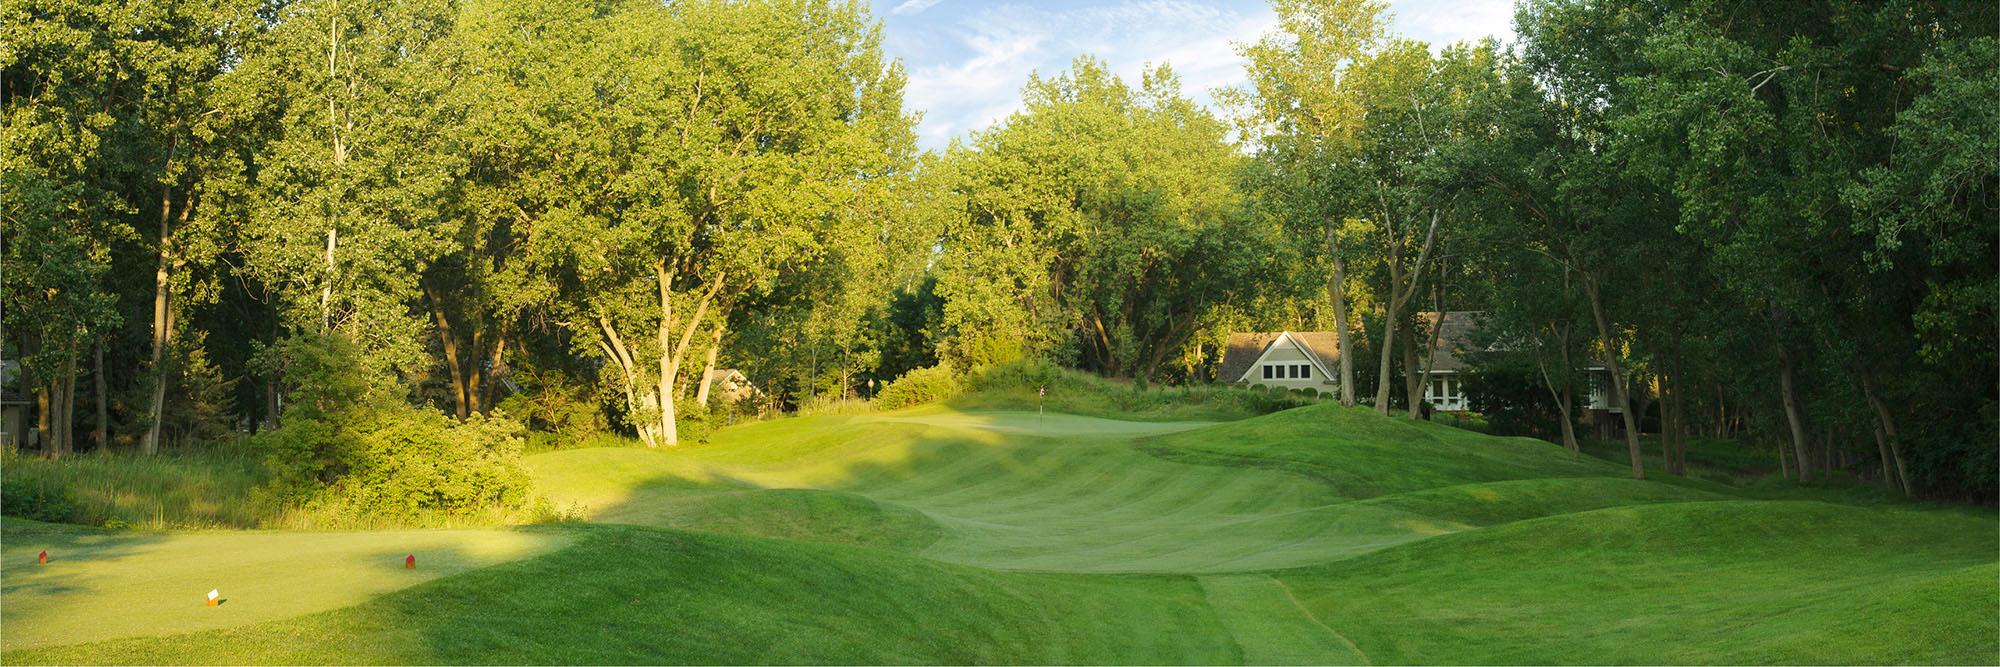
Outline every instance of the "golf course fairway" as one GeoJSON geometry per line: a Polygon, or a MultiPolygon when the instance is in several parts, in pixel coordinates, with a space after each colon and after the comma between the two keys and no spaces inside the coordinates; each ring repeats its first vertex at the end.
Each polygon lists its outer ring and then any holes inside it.
{"type": "Polygon", "coordinates": [[[518,529],[349,533],[261,532],[111,532],[7,520],[1,659],[8,663],[1098,664],[1719,663],[1868,664],[1992,664],[2000,661],[2000,529],[1991,510],[1758,500],[1711,482],[1630,480],[1629,469],[1534,440],[1496,437],[1328,404],[1232,422],[1138,422],[1033,412],[959,412],[937,406],[863,416],[789,418],[731,427],[685,449],[594,448],[537,454],[524,461],[543,493],[583,515],[585,522],[518,529]],[[200,595],[219,586],[228,603],[204,608],[200,595]],[[405,553],[418,553],[419,570],[401,569],[405,553]]]}

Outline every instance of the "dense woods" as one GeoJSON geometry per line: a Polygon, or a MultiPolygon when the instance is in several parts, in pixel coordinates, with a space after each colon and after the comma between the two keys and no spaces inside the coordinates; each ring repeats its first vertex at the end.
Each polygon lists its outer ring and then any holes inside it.
{"type": "Polygon", "coordinates": [[[1279,30],[1243,48],[1247,81],[1214,110],[1195,104],[1166,63],[1128,82],[1091,57],[1023,83],[1024,109],[937,152],[918,151],[901,66],[883,56],[877,24],[857,2],[338,0],[241,2],[26,0],[0,8],[0,108],[4,113],[0,358],[19,363],[17,393],[42,457],[248,446],[270,460],[282,492],[373,511],[468,507],[520,497],[520,439],[572,442],[609,433],[673,447],[738,417],[871,397],[912,372],[925,383],[1010,364],[1053,363],[1147,386],[1210,383],[1230,331],[1323,330],[1341,334],[1339,401],[1416,417],[1433,325],[1421,312],[1476,311],[1486,343],[1473,390],[1491,405],[1537,405],[1517,428],[1577,448],[1573,420],[1593,362],[1607,367],[1636,476],[1685,473],[1689,438],[1733,438],[1799,481],[1863,478],[1915,497],[1992,503],[2000,492],[2000,323],[2000,10],[1985,2],[1742,2],[1523,0],[1514,44],[1427,45],[1398,37],[1383,5],[1357,0],[1275,0],[1279,30]],[[761,391],[733,400],[712,389],[718,369],[738,369],[761,391]],[[1640,434],[1657,435],[1667,470],[1643,470],[1640,434]]]}

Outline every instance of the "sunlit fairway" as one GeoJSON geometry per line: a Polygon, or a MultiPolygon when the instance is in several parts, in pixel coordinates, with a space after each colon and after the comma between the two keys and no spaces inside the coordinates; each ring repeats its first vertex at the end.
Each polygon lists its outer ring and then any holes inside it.
{"type": "Polygon", "coordinates": [[[594,524],[524,530],[387,533],[90,533],[39,527],[6,535],[5,662],[822,663],[1993,663],[2000,660],[2000,536],[1991,511],[1856,507],[1815,502],[1746,500],[1720,484],[1628,480],[1625,468],[1533,440],[1498,438],[1323,404],[1230,423],[1147,423],[1018,411],[964,413],[936,407],[866,416],[783,419],[725,429],[704,445],[661,451],[630,448],[563,450],[526,459],[539,486],[594,524]],[[82,553],[40,567],[31,561],[43,543],[82,553]],[[211,610],[198,601],[215,577],[230,603],[211,610]],[[105,613],[144,604],[159,609],[107,624],[105,613]],[[399,569],[403,552],[437,563],[414,574],[399,569]]]}

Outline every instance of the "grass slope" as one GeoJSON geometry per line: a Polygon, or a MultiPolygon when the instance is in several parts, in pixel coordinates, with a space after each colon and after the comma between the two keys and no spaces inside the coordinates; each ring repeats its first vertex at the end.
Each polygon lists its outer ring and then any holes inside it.
{"type": "Polygon", "coordinates": [[[1408,544],[1332,565],[1279,574],[1319,617],[1342,619],[1335,625],[1376,663],[1426,662],[1664,664],[1989,664],[2000,658],[2000,618],[1996,618],[1996,529],[1993,522],[1962,513],[1878,510],[1808,502],[1725,501],[1613,508],[1530,520],[1408,544]]]}
{"type": "Polygon", "coordinates": [[[2000,662],[2000,532],[1991,513],[1754,500],[1713,482],[1628,480],[1622,468],[1528,439],[1505,439],[1324,404],[1235,422],[1161,424],[1015,411],[973,414],[935,407],[881,414],[776,420],[722,430],[705,446],[677,450],[589,449],[534,455],[525,464],[548,492],[604,525],[552,528],[576,539],[567,549],[386,593],[356,606],[249,626],[179,635],[185,626],[159,622],[152,637],[23,649],[8,633],[4,662],[820,663],[1361,663],[2000,662]]]}

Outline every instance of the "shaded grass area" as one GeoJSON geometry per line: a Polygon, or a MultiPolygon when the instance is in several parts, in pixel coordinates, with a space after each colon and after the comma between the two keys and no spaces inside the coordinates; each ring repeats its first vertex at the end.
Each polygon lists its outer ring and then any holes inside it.
{"type": "Polygon", "coordinates": [[[484,569],[392,593],[354,607],[243,628],[5,652],[7,663],[103,664],[108,663],[205,664],[262,663],[557,664],[1225,664],[1241,662],[1241,654],[1190,577],[1098,577],[1002,573],[868,549],[641,528],[578,526],[576,545],[538,558],[484,569]]]}
{"type": "Polygon", "coordinates": [[[1990,664],[2000,659],[2000,615],[1996,615],[1996,529],[1991,519],[1962,512],[1856,508],[1809,502],[1728,501],[1623,507],[1523,521],[1408,544],[1347,561],[1279,574],[1320,618],[1342,618],[1341,631],[1376,663],[1819,664],[1990,664]]]}

